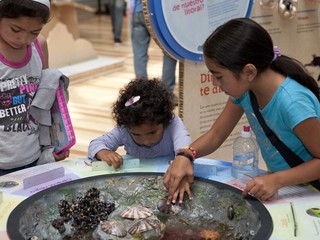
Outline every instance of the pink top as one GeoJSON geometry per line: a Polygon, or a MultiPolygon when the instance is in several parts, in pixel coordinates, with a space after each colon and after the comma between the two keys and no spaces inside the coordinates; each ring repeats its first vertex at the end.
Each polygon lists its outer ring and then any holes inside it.
{"type": "MultiPolygon", "coordinates": [[[[27,64],[28,64],[32,56],[32,45],[28,45],[27,48],[27,52],[24,59],[22,61],[16,62],[11,61],[5,58],[1,52],[0,54],[0,61],[6,65],[13,68],[19,68],[23,67],[27,64]]],[[[43,65],[45,64],[45,60],[44,55],[39,42],[38,39],[34,39],[36,40],[33,42],[36,49],[37,50],[40,57],[43,65]]]]}

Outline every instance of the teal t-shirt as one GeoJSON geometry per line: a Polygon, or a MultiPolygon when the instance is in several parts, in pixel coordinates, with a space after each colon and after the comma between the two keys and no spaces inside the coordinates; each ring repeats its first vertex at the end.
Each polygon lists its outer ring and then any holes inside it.
{"type": "MultiPolygon", "coordinates": [[[[303,121],[309,118],[316,117],[320,120],[320,105],[318,100],[314,94],[308,89],[289,77],[288,76],[278,89],[268,104],[262,109],[260,111],[266,123],[273,132],[277,135],[280,140],[305,161],[311,160],[312,156],[299,139],[293,132],[294,127],[303,121]]],[[[256,139],[260,147],[262,156],[266,163],[269,169],[273,172],[289,169],[290,167],[266,136],[253,111],[250,100],[249,92],[246,92],[242,97],[237,99],[233,98],[232,101],[243,108],[252,129],[256,136],[256,139]]]]}

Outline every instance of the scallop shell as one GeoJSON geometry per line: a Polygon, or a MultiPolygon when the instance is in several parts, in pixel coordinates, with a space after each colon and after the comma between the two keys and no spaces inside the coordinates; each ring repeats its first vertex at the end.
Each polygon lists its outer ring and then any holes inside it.
{"type": "Polygon", "coordinates": [[[128,233],[132,235],[136,233],[141,233],[149,231],[158,227],[156,226],[159,226],[159,221],[152,219],[141,219],[136,221],[135,221],[132,226],[128,229],[128,233]]]}
{"type": "Polygon", "coordinates": [[[109,234],[120,237],[123,237],[127,235],[127,231],[122,223],[117,221],[112,221],[112,220],[110,221],[102,221],[100,222],[101,228],[101,230],[109,234]]]}
{"type": "Polygon", "coordinates": [[[149,209],[141,206],[132,206],[122,212],[121,215],[123,218],[134,219],[141,219],[149,217],[154,213],[149,209]]]}

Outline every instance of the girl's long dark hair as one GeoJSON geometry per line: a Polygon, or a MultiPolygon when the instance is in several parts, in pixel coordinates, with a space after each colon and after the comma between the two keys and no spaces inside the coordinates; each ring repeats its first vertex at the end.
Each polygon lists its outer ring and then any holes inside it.
{"type": "Polygon", "coordinates": [[[203,52],[205,56],[216,61],[220,65],[228,69],[236,74],[240,74],[245,65],[251,63],[257,68],[258,74],[264,71],[269,67],[275,71],[286,76],[288,76],[295,80],[312,91],[320,102],[319,88],[314,78],[307,72],[302,63],[297,60],[284,55],[278,56],[273,62],[274,54],[274,49],[273,42],[270,35],[264,28],[254,21],[248,18],[236,18],[238,19],[233,19],[218,27],[206,40],[203,47],[203,52]]]}

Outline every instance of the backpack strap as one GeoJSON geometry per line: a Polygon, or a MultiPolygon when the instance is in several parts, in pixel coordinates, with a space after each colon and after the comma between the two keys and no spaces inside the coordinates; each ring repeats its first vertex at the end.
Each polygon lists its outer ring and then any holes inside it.
{"type": "MultiPolygon", "coordinates": [[[[279,152],[286,161],[291,168],[295,167],[303,163],[304,163],[304,161],[281,141],[268,126],[265,121],[260,111],[259,112],[259,108],[256,97],[252,91],[249,91],[250,99],[253,110],[258,120],[266,135],[272,144],[279,152]]],[[[320,182],[317,180],[310,182],[311,185],[318,190],[320,190],[320,182]]]]}

